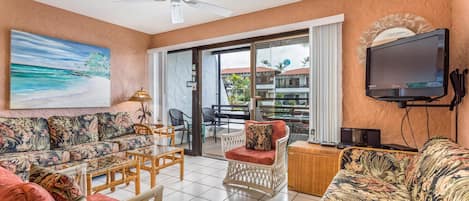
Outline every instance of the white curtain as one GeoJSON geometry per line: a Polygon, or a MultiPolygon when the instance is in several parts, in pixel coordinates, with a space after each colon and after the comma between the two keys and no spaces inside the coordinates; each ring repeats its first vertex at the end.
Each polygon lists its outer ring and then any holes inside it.
{"type": "Polygon", "coordinates": [[[310,27],[311,63],[311,67],[310,78],[311,76],[310,97],[311,112],[310,119],[310,127],[315,134],[317,142],[324,143],[338,143],[340,140],[340,128],[342,124],[342,26],[342,22],[330,24],[310,27]]]}

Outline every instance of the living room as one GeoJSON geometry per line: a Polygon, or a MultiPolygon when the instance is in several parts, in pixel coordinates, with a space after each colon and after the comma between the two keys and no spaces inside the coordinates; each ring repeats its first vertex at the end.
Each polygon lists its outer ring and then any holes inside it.
{"type": "Polygon", "coordinates": [[[260,1],[198,0],[109,0],[102,1],[18,0],[0,0],[0,61],[2,65],[0,96],[0,181],[0,200],[321,200],[469,200],[469,134],[469,106],[464,99],[469,49],[469,18],[465,13],[469,6],[466,0],[264,0],[260,1]],[[410,72],[392,65],[406,65],[404,55],[420,56],[432,48],[438,50],[424,57],[419,65],[436,72],[416,69],[409,79],[416,79],[424,74],[435,80],[425,82],[430,89],[408,91],[394,83],[390,85],[392,96],[377,88],[376,82],[393,78],[401,81],[410,72]],[[411,44],[416,41],[424,41],[427,36],[438,36],[437,45],[424,47],[418,51],[394,51],[391,68],[380,71],[376,60],[380,48],[391,50],[397,44],[411,44]],[[257,134],[271,139],[262,142],[257,134]],[[380,72],[384,75],[373,79],[380,72]]]}

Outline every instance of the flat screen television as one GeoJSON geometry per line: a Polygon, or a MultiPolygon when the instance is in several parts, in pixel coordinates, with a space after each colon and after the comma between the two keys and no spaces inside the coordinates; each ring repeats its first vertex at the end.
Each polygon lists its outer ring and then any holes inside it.
{"type": "Polygon", "coordinates": [[[442,97],[447,94],[449,64],[449,29],[438,29],[438,30],[401,39],[377,46],[371,47],[367,49],[366,67],[366,92],[367,96],[380,100],[401,102],[410,101],[431,101],[442,97]]]}

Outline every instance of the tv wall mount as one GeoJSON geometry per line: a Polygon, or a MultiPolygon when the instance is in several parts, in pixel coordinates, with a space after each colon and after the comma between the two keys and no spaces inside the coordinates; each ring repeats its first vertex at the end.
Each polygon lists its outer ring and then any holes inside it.
{"type": "MultiPolygon", "coordinates": [[[[453,111],[455,107],[461,103],[466,94],[466,81],[467,75],[469,71],[467,68],[463,70],[456,69],[450,73],[450,77],[451,83],[453,87],[454,92],[454,96],[452,100],[449,104],[410,104],[409,105],[407,101],[398,101],[398,104],[399,108],[416,107],[445,107],[449,108],[450,111],[453,111]]],[[[438,97],[427,101],[429,103],[439,99],[442,97],[438,97]]]]}

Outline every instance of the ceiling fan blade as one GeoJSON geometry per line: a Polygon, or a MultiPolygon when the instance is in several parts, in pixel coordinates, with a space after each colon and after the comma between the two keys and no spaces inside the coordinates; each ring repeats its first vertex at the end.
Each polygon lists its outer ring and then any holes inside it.
{"type": "Polygon", "coordinates": [[[171,20],[173,24],[177,24],[184,23],[184,17],[182,5],[182,0],[171,0],[171,20]]]}
{"type": "Polygon", "coordinates": [[[225,17],[230,17],[233,13],[234,12],[230,10],[217,5],[201,1],[197,0],[183,0],[187,5],[194,8],[203,9],[207,11],[207,12],[211,12],[218,15],[225,17]]]}

